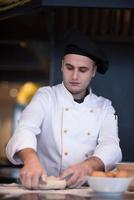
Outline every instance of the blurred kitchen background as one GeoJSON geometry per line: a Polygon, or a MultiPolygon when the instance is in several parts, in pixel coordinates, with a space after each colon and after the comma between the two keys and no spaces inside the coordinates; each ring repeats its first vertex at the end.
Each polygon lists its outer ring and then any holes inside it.
{"type": "Polygon", "coordinates": [[[62,52],[61,40],[64,32],[71,28],[76,28],[86,33],[90,36],[102,46],[109,60],[110,64],[109,70],[105,76],[97,74],[97,76],[93,82],[93,90],[98,94],[106,97],[112,100],[119,116],[119,134],[121,141],[121,145],[123,152],[123,161],[134,161],[134,111],[134,93],[133,89],[134,83],[134,1],[129,0],[125,1],[89,0],[84,1],[78,0],[31,0],[18,0],[14,1],[10,0],[0,0],[0,166],[13,166],[8,161],[5,154],[5,147],[10,137],[13,133],[19,115],[34,93],[39,86],[45,86],[55,84],[61,82],[60,63],[62,52]]]}

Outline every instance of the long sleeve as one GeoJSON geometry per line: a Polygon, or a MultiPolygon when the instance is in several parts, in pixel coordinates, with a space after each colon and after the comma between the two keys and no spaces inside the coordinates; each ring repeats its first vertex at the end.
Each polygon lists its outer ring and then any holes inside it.
{"type": "Polygon", "coordinates": [[[105,171],[109,170],[113,167],[115,167],[115,164],[121,161],[122,157],[122,153],[119,145],[118,128],[118,118],[116,114],[115,116],[115,111],[111,104],[110,103],[106,105],[105,112],[105,113],[102,119],[102,123],[99,134],[98,139],[98,143],[95,150],[94,155],[99,157],[103,162],[105,166],[105,171]]]}
{"type": "Polygon", "coordinates": [[[41,132],[40,128],[45,115],[45,110],[44,106],[45,102],[45,98],[41,98],[41,95],[39,91],[38,92],[34,97],[31,102],[24,110],[22,113],[21,118],[13,135],[9,141],[6,148],[6,153],[9,160],[14,164],[21,164],[21,160],[15,156],[14,157],[15,153],[25,148],[31,148],[37,151],[37,141],[36,136],[41,132]]]}

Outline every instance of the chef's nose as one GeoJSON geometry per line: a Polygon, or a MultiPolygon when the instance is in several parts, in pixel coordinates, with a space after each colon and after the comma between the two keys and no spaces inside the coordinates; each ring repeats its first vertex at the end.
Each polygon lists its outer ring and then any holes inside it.
{"type": "Polygon", "coordinates": [[[78,79],[78,70],[76,68],[73,72],[73,79],[75,79],[73,80],[78,79]]]}

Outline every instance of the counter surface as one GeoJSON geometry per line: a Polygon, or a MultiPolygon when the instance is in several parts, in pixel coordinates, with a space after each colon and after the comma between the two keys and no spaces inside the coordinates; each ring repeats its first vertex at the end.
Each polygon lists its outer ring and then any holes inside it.
{"type": "Polygon", "coordinates": [[[100,194],[95,193],[88,187],[83,187],[79,189],[74,189],[56,190],[29,190],[25,189],[20,185],[16,184],[12,183],[14,184],[0,184],[0,199],[3,200],[7,199],[8,200],[57,200],[84,200],[88,199],[93,200],[130,200],[134,199],[134,192],[131,192],[127,191],[124,193],[119,195],[111,194],[100,194]]]}

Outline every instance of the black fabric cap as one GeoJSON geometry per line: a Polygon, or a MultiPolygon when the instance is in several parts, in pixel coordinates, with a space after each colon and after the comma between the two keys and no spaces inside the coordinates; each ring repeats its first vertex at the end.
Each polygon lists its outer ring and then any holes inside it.
{"type": "Polygon", "coordinates": [[[97,71],[102,74],[105,74],[108,68],[108,61],[103,52],[97,44],[90,39],[85,35],[77,30],[72,30],[68,32],[67,32],[64,37],[64,55],[71,54],[76,54],[86,56],[90,58],[95,61],[95,62],[97,66],[97,71]]]}

